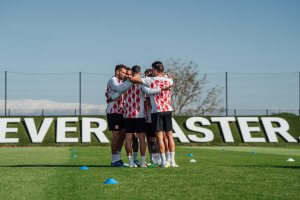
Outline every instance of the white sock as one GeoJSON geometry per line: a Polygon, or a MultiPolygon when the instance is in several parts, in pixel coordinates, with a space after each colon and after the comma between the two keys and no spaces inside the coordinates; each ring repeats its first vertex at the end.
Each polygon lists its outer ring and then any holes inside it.
{"type": "Polygon", "coordinates": [[[166,152],[165,155],[166,153],[166,161],[169,162],[170,162],[171,158],[170,152],[166,152]]]}
{"type": "Polygon", "coordinates": [[[171,158],[171,163],[174,163],[175,165],[175,152],[170,152],[171,158]]]}
{"type": "Polygon", "coordinates": [[[144,166],[145,165],[146,157],[147,156],[141,156],[141,165],[144,166]]]}
{"type": "Polygon", "coordinates": [[[161,160],[162,161],[162,165],[165,165],[166,163],[166,154],[164,153],[162,154],[160,154],[161,160]]]}
{"type": "Polygon", "coordinates": [[[158,154],[158,163],[161,163],[162,162],[160,154],[158,154]]]}
{"type": "Polygon", "coordinates": [[[118,161],[116,155],[114,154],[112,154],[112,163],[116,163],[114,162],[118,161]]]}
{"type": "Polygon", "coordinates": [[[116,157],[118,160],[116,161],[121,160],[121,152],[117,151],[116,153],[116,157]]]}
{"type": "Polygon", "coordinates": [[[138,160],[138,152],[133,152],[133,159],[134,161],[138,160]]]}
{"type": "Polygon", "coordinates": [[[130,165],[134,165],[133,159],[132,156],[128,156],[128,161],[130,165]]]}
{"type": "Polygon", "coordinates": [[[159,158],[159,154],[157,153],[153,154],[152,153],[153,159],[153,164],[158,164],[159,158]]]}

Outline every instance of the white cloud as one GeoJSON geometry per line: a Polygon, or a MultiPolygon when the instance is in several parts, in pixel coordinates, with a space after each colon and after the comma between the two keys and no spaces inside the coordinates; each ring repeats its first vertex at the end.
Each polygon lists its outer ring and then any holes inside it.
{"type": "MultiPolygon", "coordinates": [[[[76,110],[77,115],[79,111],[79,103],[58,102],[49,100],[43,100],[25,99],[21,99],[19,100],[8,100],[7,105],[7,109],[9,109],[11,115],[41,115],[42,113],[42,109],[44,110],[44,114],[47,115],[74,115],[76,110]]],[[[105,114],[106,104],[92,104],[82,103],[82,114],[86,115],[99,114],[105,114]]],[[[0,105],[4,105],[4,100],[0,100],[0,105]]]]}

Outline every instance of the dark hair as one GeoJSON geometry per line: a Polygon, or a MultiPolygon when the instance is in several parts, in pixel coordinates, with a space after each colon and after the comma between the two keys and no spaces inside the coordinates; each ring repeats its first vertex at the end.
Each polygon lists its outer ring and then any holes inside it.
{"type": "Polygon", "coordinates": [[[146,69],[144,73],[146,77],[147,76],[150,77],[152,76],[152,69],[146,69]]]}
{"type": "Polygon", "coordinates": [[[160,73],[164,72],[164,68],[163,63],[159,61],[154,61],[156,62],[152,63],[152,68],[156,70],[160,73]]]}
{"type": "Polygon", "coordinates": [[[136,65],[131,68],[133,74],[139,73],[141,70],[140,66],[136,65]]]}
{"type": "Polygon", "coordinates": [[[115,72],[122,69],[123,68],[127,69],[128,67],[127,66],[123,64],[118,64],[120,65],[116,65],[115,70],[115,72]]]}

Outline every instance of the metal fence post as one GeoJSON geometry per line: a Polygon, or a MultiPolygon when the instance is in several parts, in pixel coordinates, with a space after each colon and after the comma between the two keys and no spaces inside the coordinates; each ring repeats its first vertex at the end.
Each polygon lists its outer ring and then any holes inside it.
{"type": "Polygon", "coordinates": [[[7,71],[5,71],[5,110],[4,108],[5,112],[5,116],[7,116],[7,71]]]}
{"type": "Polygon", "coordinates": [[[81,72],[79,72],[79,116],[81,116],[81,72]]]}
{"type": "Polygon", "coordinates": [[[225,90],[226,94],[226,116],[228,116],[228,72],[226,72],[225,75],[225,82],[226,92],[225,90]]]}

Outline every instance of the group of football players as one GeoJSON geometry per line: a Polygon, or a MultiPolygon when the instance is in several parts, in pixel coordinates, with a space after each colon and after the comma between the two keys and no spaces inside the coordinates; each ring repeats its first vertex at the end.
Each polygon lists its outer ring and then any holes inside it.
{"type": "Polygon", "coordinates": [[[108,105],[106,111],[109,130],[112,132],[112,142],[111,146],[112,158],[111,166],[115,167],[134,167],[138,166],[143,167],[159,167],[163,168],[174,167],[178,167],[175,161],[175,143],[173,138],[172,125],[172,112],[171,91],[173,84],[173,77],[165,72],[163,62],[157,61],[152,64],[152,68],[145,71],[144,76],[142,76],[141,68],[137,65],[130,68],[122,64],[115,66],[115,75],[108,81],[106,95],[108,105]],[[121,150],[125,140],[125,148],[128,158],[128,164],[124,163],[121,158],[121,150]],[[150,162],[146,163],[146,149],[148,147],[150,158],[150,162]],[[140,149],[141,161],[138,161],[138,149],[140,149]]]}

